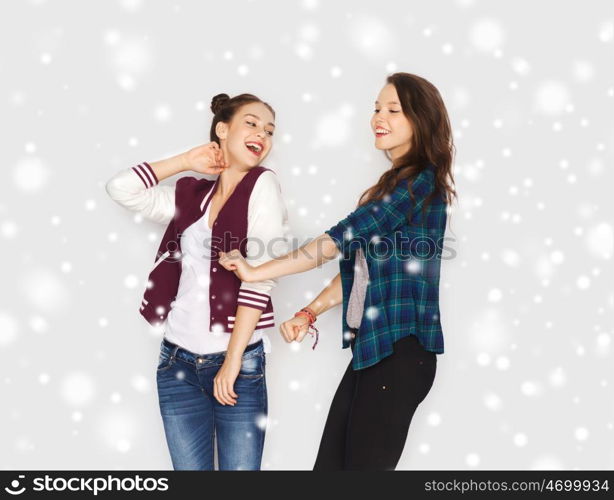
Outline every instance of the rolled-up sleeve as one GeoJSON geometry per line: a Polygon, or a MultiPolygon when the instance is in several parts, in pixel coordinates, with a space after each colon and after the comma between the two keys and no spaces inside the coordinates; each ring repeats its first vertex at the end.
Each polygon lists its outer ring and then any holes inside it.
{"type": "Polygon", "coordinates": [[[434,175],[431,169],[427,168],[418,174],[411,184],[414,199],[411,199],[406,180],[401,181],[393,191],[382,199],[369,202],[359,207],[325,232],[331,237],[342,254],[347,255],[353,247],[357,248],[357,244],[363,246],[367,245],[377,238],[383,238],[390,235],[409,220],[422,206],[426,198],[434,187],[434,175]]]}

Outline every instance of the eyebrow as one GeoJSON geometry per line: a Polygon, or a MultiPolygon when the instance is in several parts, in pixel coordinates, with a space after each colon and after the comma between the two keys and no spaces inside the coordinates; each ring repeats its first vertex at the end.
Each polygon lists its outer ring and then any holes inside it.
{"type": "MultiPolygon", "coordinates": [[[[386,104],[399,104],[398,102],[394,101],[390,101],[386,104]]],[[[378,102],[376,99],[375,104],[379,104],[379,100],[378,102]]]]}
{"type": "MultiPolygon", "coordinates": [[[[252,116],[259,120],[261,120],[261,118],[256,115],[249,113],[244,115],[245,116],[252,116]]],[[[276,125],[271,122],[269,122],[268,125],[272,125],[270,126],[275,127],[275,126],[276,125]]]]}

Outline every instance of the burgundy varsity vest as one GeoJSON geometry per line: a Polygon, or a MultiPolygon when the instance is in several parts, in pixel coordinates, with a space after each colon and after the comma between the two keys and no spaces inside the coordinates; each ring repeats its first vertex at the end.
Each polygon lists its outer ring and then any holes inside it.
{"type": "MultiPolygon", "coordinates": [[[[176,181],[175,194],[175,214],[167,227],[158,249],[153,267],[150,273],[140,308],[140,314],[153,326],[160,326],[167,317],[177,293],[182,269],[181,234],[192,224],[202,217],[219,185],[216,181],[186,176],[176,181]]],[[[210,250],[211,261],[209,298],[211,315],[210,320],[210,330],[231,333],[237,308],[237,301],[241,281],[234,273],[223,268],[218,262],[218,252],[238,249],[242,255],[246,257],[249,199],[256,181],[263,172],[270,169],[260,166],[251,168],[238,184],[220,211],[212,228],[212,240],[209,245],[203,245],[203,252],[210,250]]],[[[273,305],[269,297],[266,307],[261,313],[273,318],[273,305]]],[[[256,326],[256,329],[266,328],[266,326],[256,326]]]]}

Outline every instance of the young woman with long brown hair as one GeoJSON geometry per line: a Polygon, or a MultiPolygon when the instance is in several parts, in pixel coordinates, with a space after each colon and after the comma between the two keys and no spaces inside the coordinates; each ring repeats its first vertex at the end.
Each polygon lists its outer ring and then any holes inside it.
{"type": "Polygon", "coordinates": [[[221,254],[220,263],[247,282],[302,272],[317,267],[339,255],[340,272],[314,300],[280,327],[287,342],[302,341],[319,314],[342,302],[343,348],[351,347],[353,356],[336,392],[328,415],[314,469],[319,470],[359,469],[366,470],[389,470],[395,468],[403,450],[412,416],[431,389],[436,371],[437,355],[444,352],[439,306],[439,285],[440,265],[448,208],[456,195],[452,170],[454,148],[451,127],[446,109],[438,90],[424,78],[409,73],[396,73],[389,76],[376,101],[371,123],[376,148],[385,151],[392,164],[375,185],[363,192],[355,211],[303,247],[258,266],[251,266],[235,251],[221,254]]]}

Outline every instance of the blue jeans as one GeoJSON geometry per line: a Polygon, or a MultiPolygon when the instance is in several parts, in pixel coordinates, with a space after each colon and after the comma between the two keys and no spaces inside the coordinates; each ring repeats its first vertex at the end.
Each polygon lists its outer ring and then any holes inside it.
{"type": "Polygon", "coordinates": [[[221,404],[213,397],[213,381],[225,358],[226,351],[202,355],[190,352],[163,338],[161,345],[156,377],[160,410],[174,470],[214,470],[214,436],[217,440],[219,470],[260,470],[268,408],[265,372],[265,354],[261,340],[247,346],[242,358],[242,366],[233,388],[238,396],[235,406],[221,404]]]}

